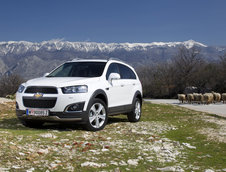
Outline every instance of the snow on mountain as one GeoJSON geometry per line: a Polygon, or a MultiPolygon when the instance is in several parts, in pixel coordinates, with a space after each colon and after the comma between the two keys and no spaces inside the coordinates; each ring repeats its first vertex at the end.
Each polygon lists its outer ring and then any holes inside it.
{"type": "Polygon", "coordinates": [[[201,43],[191,40],[186,41],[182,42],[163,42],[141,43],[107,43],[85,42],[73,42],[58,40],[52,40],[48,41],[44,41],[39,43],[35,42],[20,41],[16,41],[0,42],[0,55],[5,55],[9,53],[19,54],[23,54],[29,52],[33,52],[41,50],[53,51],[58,50],[71,50],[83,52],[99,51],[102,52],[111,52],[117,50],[121,50],[123,49],[127,51],[142,50],[146,50],[157,47],[171,47],[184,46],[189,49],[195,46],[203,47],[207,47],[207,46],[201,43]]]}
{"type": "Polygon", "coordinates": [[[42,76],[45,73],[50,71],[60,64],[66,61],[69,61],[75,58],[108,59],[112,57],[120,59],[136,67],[147,65],[152,65],[171,60],[178,51],[178,47],[184,46],[189,49],[195,46],[200,49],[200,54],[206,61],[217,61],[219,57],[226,53],[226,47],[224,46],[219,47],[207,46],[201,43],[191,40],[180,42],[163,42],[141,43],[107,43],[85,42],[72,42],[60,40],[49,40],[51,41],[36,42],[18,41],[0,42],[0,76],[16,73],[22,76],[26,79],[42,76]]]}

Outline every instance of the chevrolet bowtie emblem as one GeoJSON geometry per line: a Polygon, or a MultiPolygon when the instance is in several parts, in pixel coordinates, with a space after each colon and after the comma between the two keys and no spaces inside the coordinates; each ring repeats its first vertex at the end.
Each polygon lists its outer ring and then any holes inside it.
{"type": "Polygon", "coordinates": [[[37,98],[43,97],[43,93],[40,93],[38,92],[34,94],[34,97],[37,98]]]}

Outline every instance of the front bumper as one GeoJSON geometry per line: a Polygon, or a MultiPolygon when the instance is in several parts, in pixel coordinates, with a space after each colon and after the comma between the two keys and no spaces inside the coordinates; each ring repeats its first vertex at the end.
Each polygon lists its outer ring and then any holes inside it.
{"type": "Polygon", "coordinates": [[[86,111],[76,112],[49,112],[49,116],[36,116],[26,115],[26,111],[22,110],[16,110],[16,114],[18,118],[18,119],[25,120],[37,120],[45,122],[63,122],[82,123],[86,123],[88,119],[88,116],[86,111]]]}

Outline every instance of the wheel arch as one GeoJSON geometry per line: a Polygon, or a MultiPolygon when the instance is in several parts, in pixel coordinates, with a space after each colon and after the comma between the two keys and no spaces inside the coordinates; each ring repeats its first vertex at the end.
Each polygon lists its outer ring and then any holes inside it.
{"type": "Polygon", "coordinates": [[[95,98],[101,99],[106,105],[108,108],[108,100],[107,95],[103,90],[99,89],[95,91],[92,95],[89,101],[89,102],[93,100],[95,98]]]}
{"type": "Polygon", "coordinates": [[[133,103],[134,103],[136,98],[138,98],[140,100],[141,106],[142,104],[142,95],[140,91],[136,91],[133,98],[133,103]]]}

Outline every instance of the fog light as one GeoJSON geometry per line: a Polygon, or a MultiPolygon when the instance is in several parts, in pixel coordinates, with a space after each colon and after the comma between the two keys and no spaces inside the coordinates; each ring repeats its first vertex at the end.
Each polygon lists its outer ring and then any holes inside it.
{"type": "Polygon", "coordinates": [[[77,104],[75,104],[71,106],[67,109],[70,111],[76,111],[78,109],[79,105],[77,104]]]}
{"type": "Polygon", "coordinates": [[[68,106],[66,109],[67,112],[71,112],[82,111],[84,106],[84,102],[80,103],[76,103],[68,106]]]}

